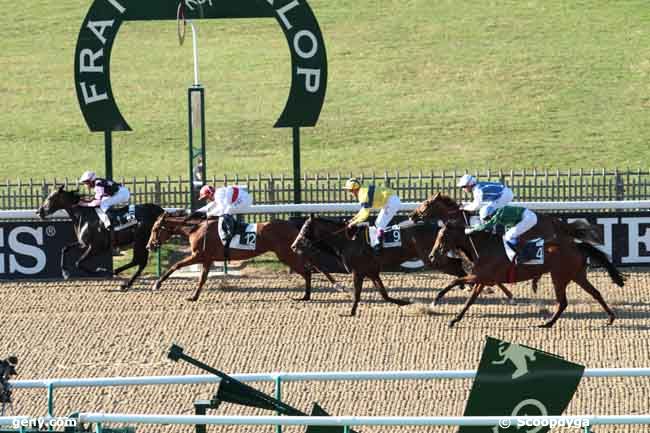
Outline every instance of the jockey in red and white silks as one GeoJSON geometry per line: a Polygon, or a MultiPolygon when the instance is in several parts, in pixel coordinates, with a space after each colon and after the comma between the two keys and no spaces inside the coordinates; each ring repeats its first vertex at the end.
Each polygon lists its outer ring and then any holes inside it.
{"type": "Polygon", "coordinates": [[[89,201],[84,200],[79,202],[79,206],[90,207],[94,207],[98,216],[106,228],[110,228],[111,223],[106,211],[113,206],[121,204],[128,204],[130,197],[130,192],[125,186],[113,181],[97,177],[93,171],[85,171],[79,179],[79,184],[84,184],[90,189],[94,189],[95,194],[93,199],[89,201]]]}
{"type": "Polygon", "coordinates": [[[210,201],[206,205],[196,211],[197,212],[205,213],[207,217],[219,217],[219,234],[222,240],[228,240],[232,235],[232,230],[235,228],[230,226],[231,222],[231,218],[223,217],[238,214],[245,213],[249,210],[253,203],[252,198],[243,187],[235,185],[221,187],[215,190],[213,186],[205,185],[200,190],[199,200],[206,198],[210,201]],[[224,227],[225,220],[228,227],[224,227]]]}

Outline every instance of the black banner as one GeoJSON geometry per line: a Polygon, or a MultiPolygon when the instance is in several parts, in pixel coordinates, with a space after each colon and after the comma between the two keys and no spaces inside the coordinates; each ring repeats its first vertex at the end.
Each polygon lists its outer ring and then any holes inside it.
{"type": "MultiPolygon", "coordinates": [[[[76,239],[71,222],[59,221],[26,221],[22,222],[0,222],[0,280],[56,278],[62,278],[61,267],[61,251],[65,245],[75,242],[76,239]]],[[[110,276],[112,271],[112,255],[108,253],[100,257],[89,259],[87,263],[90,269],[101,267],[109,271],[100,276],[110,276]]],[[[80,249],[71,249],[66,255],[66,264],[72,276],[81,277],[89,275],[76,269],[74,264],[81,254],[80,249]]]]}
{"type": "MultiPolygon", "coordinates": [[[[464,416],[544,416],[561,415],[569,404],[583,375],[584,367],[566,360],[558,356],[532,348],[488,337],[481,359],[478,371],[467,404],[464,416]]],[[[551,427],[542,423],[532,423],[528,425],[519,425],[503,422],[499,426],[491,427],[461,426],[458,433],[502,433],[509,432],[546,433],[551,427]]]]}

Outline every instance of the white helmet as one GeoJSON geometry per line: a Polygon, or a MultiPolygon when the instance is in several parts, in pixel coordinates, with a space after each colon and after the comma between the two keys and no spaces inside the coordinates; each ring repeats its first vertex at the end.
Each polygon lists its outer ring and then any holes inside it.
{"type": "Polygon", "coordinates": [[[79,180],[80,185],[81,184],[94,181],[96,178],[96,173],[92,171],[85,171],[82,175],[79,180]]]}
{"type": "Polygon", "coordinates": [[[470,187],[476,184],[477,182],[476,178],[468,174],[464,174],[461,178],[458,183],[457,186],[462,188],[465,187],[470,187]]]}
{"type": "Polygon", "coordinates": [[[493,215],[496,212],[497,208],[491,205],[487,205],[487,206],[482,207],[479,212],[479,215],[480,219],[484,222],[490,219],[493,215]]]}

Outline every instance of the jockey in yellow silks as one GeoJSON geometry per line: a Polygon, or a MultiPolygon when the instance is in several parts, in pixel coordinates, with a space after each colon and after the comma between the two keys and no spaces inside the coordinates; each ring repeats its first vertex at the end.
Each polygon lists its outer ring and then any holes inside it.
{"type": "Polygon", "coordinates": [[[375,222],[376,231],[370,231],[370,242],[374,252],[379,254],[381,247],[381,241],[384,229],[387,227],[393,217],[399,210],[401,205],[401,201],[394,191],[388,188],[372,184],[364,187],[357,178],[352,178],[345,182],[343,189],[350,191],[357,199],[361,206],[359,211],[348,223],[348,227],[351,228],[358,224],[366,221],[370,215],[370,211],[374,209],[380,209],[375,222]]]}

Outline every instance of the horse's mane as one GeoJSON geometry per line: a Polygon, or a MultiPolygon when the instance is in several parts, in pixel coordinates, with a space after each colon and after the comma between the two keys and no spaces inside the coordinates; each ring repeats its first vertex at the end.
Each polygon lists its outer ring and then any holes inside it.
{"type": "Polygon", "coordinates": [[[439,201],[446,206],[452,208],[458,208],[458,205],[456,201],[448,195],[441,193],[437,195],[437,201],[439,201]]]}

